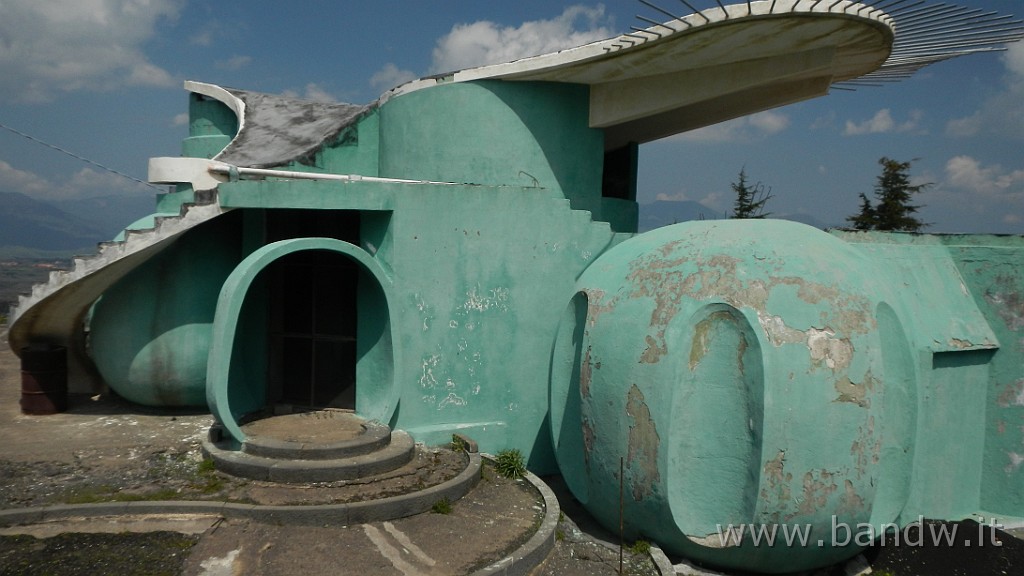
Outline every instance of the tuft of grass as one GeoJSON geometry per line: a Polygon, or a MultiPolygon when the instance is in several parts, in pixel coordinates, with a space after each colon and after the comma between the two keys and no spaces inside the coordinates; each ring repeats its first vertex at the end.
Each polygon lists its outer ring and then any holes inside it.
{"type": "Polygon", "coordinates": [[[498,473],[507,478],[522,478],[526,471],[526,467],[522,453],[517,449],[512,448],[499,451],[495,458],[495,468],[498,473]]]}
{"type": "Polygon", "coordinates": [[[206,494],[212,494],[220,491],[226,486],[223,478],[216,474],[215,464],[212,459],[206,458],[199,462],[196,469],[196,481],[190,486],[206,494]]]}
{"type": "Polygon", "coordinates": [[[635,555],[642,555],[649,554],[651,549],[650,543],[646,541],[641,539],[636,541],[626,549],[630,552],[635,555]]]}
{"type": "Polygon", "coordinates": [[[87,504],[111,501],[117,490],[115,487],[107,485],[90,486],[77,489],[64,497],[63,502],[69,504],[87,504]]]}
{"type": "Polygon", "coordinates": [[[452,434],[451,450],[455,452],[467,452],[467,446],[463,439],[456,434],[452,434]]]}
{"type": "Polygon", "coordinates": [[[561,529],[557,529],[555,533],[555,540],[560,542],[565,540],[565,533],[561,529]]]}
{"type": "Polygon", "coordinates": [[[87,504],[105,502],[124,502],[177,500],[181,496],[175,489],[168,488],[150,492],[134,493],[120,493],[116,487],[104,485],[79,490],[72,493],[63,499],[66,504],[87,504]]]}
{"type": "Polygon", "coordinates": [[[447,497],[442,498],[433,504],[431,509],[433,513],[441,514],[446,515],[452,513],[452,507],[451,503],[447,497]]]}

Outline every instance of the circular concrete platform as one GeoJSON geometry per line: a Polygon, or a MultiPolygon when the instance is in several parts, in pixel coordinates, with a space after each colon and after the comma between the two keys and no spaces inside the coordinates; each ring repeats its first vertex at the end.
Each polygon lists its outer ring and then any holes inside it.
{"type": "Polygon", "coordinates": [[[322,409],[259,418],[242,425],[241,428],[250,439],[261,439],[270,438],[281,441],[300,443],[311,443],[324,444],[354,440],[367,433],[367,421],[348,410],[322,409]]]}

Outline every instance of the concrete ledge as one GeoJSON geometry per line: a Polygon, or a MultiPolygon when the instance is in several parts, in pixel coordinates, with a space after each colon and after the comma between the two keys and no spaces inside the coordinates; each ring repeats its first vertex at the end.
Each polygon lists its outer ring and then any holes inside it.
{"type": "MultiPolygon", "coordinates": [[[[560,509],[557,499],[552,491],[541,479],[530,472],[525,472],[524,479],[528,482],[539,492],[543,499],[545,511],[544,516],[536,533],[525,543],[510,555],[486,567],[472,573],[472,576],[526,576],[544,561],[555,546],[555,533],[560,514],[560,509]]],[[[493,461],[492,457],[488,455],[483,456],[493,461]]]]}
{"type": "Polygon", "coordinates": [[[671,561],[660,547],[658,547],[656,543],[651,543],[649,554],[658,572],[662,576],[675,576],[676,572],[675,567],[671,561]]]}
{"type": "Polygon", "coordinates": [[[34,524],[68,518],[149,514],[215,514],[229,518],[241,518],[301,525],[350,524],[389,520],[428,512],[436,502],[445,498],[454,502],[469,492],[479,480],[482,461],[478,454],[468,454],[467,466],[459,475],[448,481],[413,493],[363,502],[341,504],[298,506],[265,506],[226,502],[204,501],[144,501],[97,503],[0,510],[0,527],[34,524]]]}

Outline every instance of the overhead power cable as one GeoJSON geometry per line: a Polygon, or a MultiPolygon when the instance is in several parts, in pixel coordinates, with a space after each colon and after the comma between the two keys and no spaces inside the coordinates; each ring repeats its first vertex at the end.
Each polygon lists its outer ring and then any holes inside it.
{"type": "Polygon", "coordinates": [[[157,190],[164,191],[164,189],[157,186],[134,177],[123,173],[60,147],[46,142],[40,139],[1,123],[0,128],[56,151],[91,165],[116,175],[157,190]]]}

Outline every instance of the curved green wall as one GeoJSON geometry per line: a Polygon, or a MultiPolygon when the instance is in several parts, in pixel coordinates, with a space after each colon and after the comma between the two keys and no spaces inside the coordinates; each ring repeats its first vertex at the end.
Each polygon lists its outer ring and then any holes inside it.
{"type": "Polygon", "coordinates": [[[206,364],[217,297],[224,280],[240,259],[241,248],[240,219],[229,213],[188,232],[171,246],[134,270],[107,291],[94,307],[90,325],[90,354],[105,382],[118,394],[131,401],[150,406],[201,406],[205,404],[206,364]]]}
{"type": "Polygon", "coordinates": [[[384,177],[501,186],[544,187],[571,199],[600,199],[602,183],[603,132],[588,126],[589,88],[581,85],[549,83],[516,83],[483,81],[444,85],[428,90],[420,90],[389,100],[380,109],[380,156],[380,176],[384,177]]]}
{"type": "Polygon", "coordinates": [[[571,488],[606,527],[618,524],[618,488],[620,457],[624,463],[626,533],[629,538],[651,537],[671,552],[719,565],[757,567],[758,571],[784,572],[824,565],[850,556],[851,548],[830,545],[832,523],[894,522],[907,500],[910,460],[891,457],[909,444],[908,423],[899,420],[908,408],[902,360],[910,352],[895,313],[886,312],[880,324],[875,311],[894,299],[885,271],[851,246],[813,228],[789,221],[727,221],[682,223],[632,238],[603,254],[581,276],[576,289],[587,296],[586,320],[567,312],[556,340],[552,385],[553,438],[561,471],[571,488]],[[820,547],[739,545],[719,542],[719,525],[809,526],[820,547]],[[885,485],[883,508],[874,509],[879,484],[885,485]],[[563,421],[578,413],[579,432],[563,421]],[[582,443],[582,457],[565,450],[582,443]],[[893,399],[884,400],[892,378],[893,399]]]}

